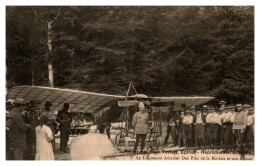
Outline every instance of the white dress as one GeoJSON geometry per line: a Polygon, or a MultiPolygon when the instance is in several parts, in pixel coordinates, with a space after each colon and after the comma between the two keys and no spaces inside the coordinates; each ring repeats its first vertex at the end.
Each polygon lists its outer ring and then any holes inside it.
{"type": "Polygon", "coordinates": [[[103,156],[115,154],[116,152],[114,147],[110,140],[108,139],[106,135],[104,135],[97,133],[90,133],[88,134],[79,136],[73,140],[70,146],[70,151],[71,159],[74,160],[101,160],[103,156]]]}
{"type": "Polygon", "coordinates": [[[54,160],[54,155],[52,147],[51,141],[53,138],[51,129],[47,126],[46,125],[42,125],[42,128],[41,126],[37,126],[35,130],[36,130],[36,151],[35,160],[54,160]]]}

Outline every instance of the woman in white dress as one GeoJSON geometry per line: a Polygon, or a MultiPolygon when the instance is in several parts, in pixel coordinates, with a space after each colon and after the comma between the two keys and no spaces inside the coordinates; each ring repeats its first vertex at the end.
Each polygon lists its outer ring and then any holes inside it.
{"type": "Polygon", "coordinates": [[[48,117],[46,116],[41,116],[39,120],[40,121],[40,125],[36,127],[36,151],[35,160],[54,160],[54,155],[52,147],[51,141],[53,138],[52,132],[50,128],[46,125],[48,121],[48,117]]]}

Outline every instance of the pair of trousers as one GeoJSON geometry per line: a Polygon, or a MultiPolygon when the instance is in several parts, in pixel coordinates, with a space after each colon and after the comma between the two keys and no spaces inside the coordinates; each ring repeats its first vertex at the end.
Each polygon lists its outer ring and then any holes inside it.
{"type": "Polygon", "coordinates": [[[232,125],[234,124],[230,123],[223,124],[225,125],[223,128],[223,145],[232,145],[236,144],[234,142],[234,136],[232,132],[232,125]]]}
{"type": "Polygon", "coordinates": [[[148,134],[136,134],[136,140],[134,146],[134,152],[136,152],[138,145],[139,140],[141,139],[141,152],[142,152],[145,146],[146,135],[148,134]]]}
{"type": "Polygon", "coordinates": [[[188,124],[187,124],[183,126],[183,134],[184,142],[184,146],[191,146],[192,144],[192,140],[193,130],[192,125],[188,124]]]}
{"type": "Polygon", "coordinates": [[[69,138],[70,133],[70,129],[62,127],[61,129],[60,127],[60,151],[62,152],[66,152],[67,148],[67,145],[69,138]]]}
{"type": "Polygon", "coordinates": [[[204,125],[200,124],[196,124],[194,127],[195,135],[195,146],[204,145],[205,145],[205,129],[204,125]]]}
{"type": "Polygon", "coordinates": [[[25,159],[28,160],[34,160],[36,151],[36,134],[35,130],[27,130],[26,133],[26,143],[27,147],[26,148],[25,159]]]}
{"type": "Polygon", "coordinates": [[[217,145],[218,133],[218,124],[209,124],[207,127],[207,133],[208,137],[209,145],[217,145]]]}
{"type": "Polygon", "coordinates": [[[165,139],[165,143],[163,144],[167,144],[168,142],[168,141],[170,134],[171,134],[173,142],[173,144],[174,144],[176,136],[176,130],[175,126],[169,126],[168,124],[167,129],[167,133],[165,139]]]}

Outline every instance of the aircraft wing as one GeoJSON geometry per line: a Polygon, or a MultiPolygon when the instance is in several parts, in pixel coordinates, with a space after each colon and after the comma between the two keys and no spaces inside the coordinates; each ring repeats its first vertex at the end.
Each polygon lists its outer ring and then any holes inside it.
{"type": "Polygon", "coordinates": [[[66,103],[70,103],[70,107],[69,111],[72,112],[96,113],[107,107],[111,106],[114,103],[125,98],[125,96],[113,95],[112,95],[82,91],[67,89],[54,88],[37,86],[17,86],[12,88],[8,91],[7,98],[10,99],[15,99],[22,98],[28,102],[32,100],[40,101],[41,102],[41,106],[43,107],[46,101],[50,101],[52,104],[53,109],[58,111],[59,110],[63,108],[63,104],[66,103]]]}
{"type": "Polygon", "coordinates": [[[180,107],[181,105],[185,104],[187,108],[188,107],[189,107],[193,105],[196,106],[194,105],[199,105],[207,102],[214,99],[216,97],[200,96],[196,96],[194,97],[152,97],[152,103],[158,103],[162,102],[160,103],[169,102],[174,102],[174,106],[180,107]]]}

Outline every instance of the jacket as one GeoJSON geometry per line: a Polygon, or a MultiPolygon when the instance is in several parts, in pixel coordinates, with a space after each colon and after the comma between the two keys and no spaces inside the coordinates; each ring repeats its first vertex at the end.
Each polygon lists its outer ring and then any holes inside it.
{"type": "Polygon", "coordinates": [[[134,133],[137,134],[148,134],[149,130],[148,124],[149,118],[149,114],[146,112],[138,111],[140,112],[136,112],[133,117],[133,121],[132,124],[134,129],[134,133]]]}

